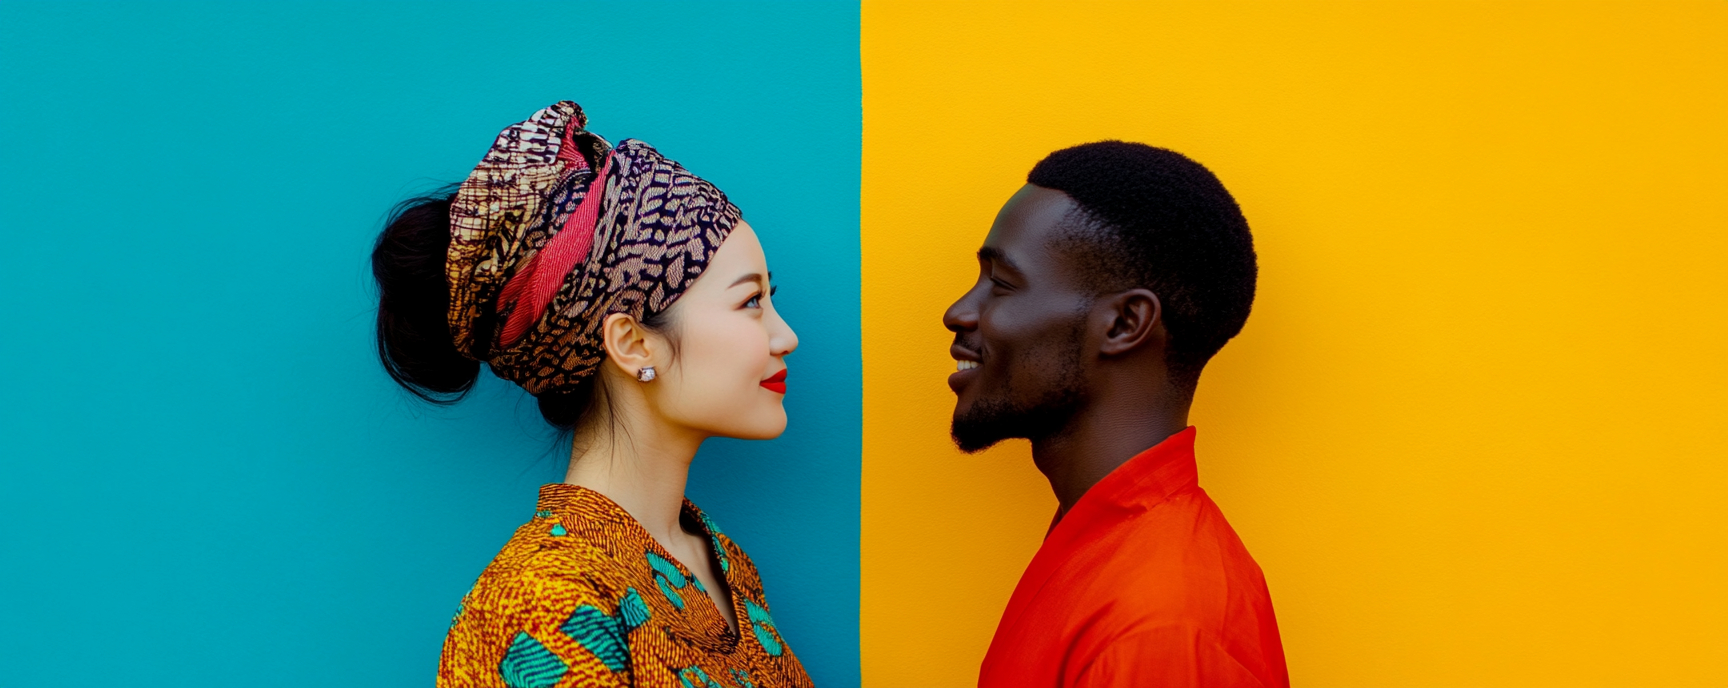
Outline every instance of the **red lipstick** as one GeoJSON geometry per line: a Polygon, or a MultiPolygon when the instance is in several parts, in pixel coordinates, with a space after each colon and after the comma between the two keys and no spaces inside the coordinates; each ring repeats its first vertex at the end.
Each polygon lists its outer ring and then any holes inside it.
{"type": "Polygon", "coordinates": [[[787,374],[787,369],[783,369],[770,377],[760,382],[760,386],[770,391],[784,395],[787,389],[785,381],[787,374]]]}

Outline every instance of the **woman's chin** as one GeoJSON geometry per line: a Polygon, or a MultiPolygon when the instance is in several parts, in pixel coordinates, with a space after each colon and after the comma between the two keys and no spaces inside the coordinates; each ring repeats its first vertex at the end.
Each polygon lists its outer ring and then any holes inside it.
{"type": "Polygon", "coordinates": [[[730,428],[722,434],[735,439],[756,440],[768,440],[777,438],[783,434],[787,426],[787,418],[783,409],[776,405],[771,411],[760,413],[757,417],[749,419],[730,428]]]}

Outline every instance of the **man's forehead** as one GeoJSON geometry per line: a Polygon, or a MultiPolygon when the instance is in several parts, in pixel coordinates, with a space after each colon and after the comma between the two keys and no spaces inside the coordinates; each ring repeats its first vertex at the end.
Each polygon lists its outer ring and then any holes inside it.
{"type": "Polygon", "coordinates": [[[1063,192],[1027,184],[1015,193],[1002,208],[984,242],[985,250],[980,251],[980,257],[1007,256],[1028,252],[1041,252],[1063,221],[1076,206],[1073,200],[1063,192]]]}

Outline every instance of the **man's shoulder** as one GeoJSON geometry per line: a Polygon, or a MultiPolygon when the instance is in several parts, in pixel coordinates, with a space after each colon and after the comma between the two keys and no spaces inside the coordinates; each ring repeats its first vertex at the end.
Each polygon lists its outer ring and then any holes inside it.
{"type": "MultiPolygon", "coordinates": [[[[1100,657],[1094,669],[1101,671],[1132,669],[1137,671],[1171,667],[1176,658],[1191,662],[1194,676],[1206,676],[1205,685],[1288,685],[1270,594],[1261,569],[1217,506],[1198,487],[1168,504],[1168,510],[1152,509],[1142,516],[1129,538],[1164,538],[1161,555],[1139,559],[1126,555],[1117,559],[1118,577],[1108,582],[1116,597],[1100,611],[1096,632],[1080,655],[1100,657]]],[[[1101,674],[1090,677],[1089,683],[1113,684],[1101,674]]]]}
{"type": "Polygon", "coordinates": [[[1222,619],[1233,599],[1265,597],[1263,573],[1220,510],[1203,491],[1197,488],[1178,494],[1122,523],[1109,538],[1110,546],[1100,549],[1104,559],[1091,567],[1091,574],[1112,616],[1133,625],[1169,620],[1222,619]]]}
{"type": "Polygon", "coordinates": [[[995,677],[1017,676],[1029,663],[1020,658],[1056,651],[1074,671],[1105,671],[1081,683],[1125,685],[1158,685],[1165,682],[1157,675],[1137,676],[1129,681],[1105,680],[1111,671],[1139,672],[1146,665],[1170,669],[1204,659],[1208,668],[1195,668],[1193,676],[1207,676],[1208,685],[1230,685],[1236,663],[1258,676],[1282,675],[1282,660],[1270,598],[1261,571],[1218,507],[1199,489],[1190,487],[1152,504],[1117,512],[1113,517],[1093,522],[1078,544],[1069,539],[1049,581],[1039,584],[994,640],[986,673],[995,677]]]}
{"type": "Polygon", "coordinates": [[[1156,569],[1179,565],[1185,574],[1205,576],[1244,569],[1259,572],[1246,547],[1222,512],[1204,491],[1196,487],[1179,493],[1123,521],[1111,539],[1120,540],[1120,545],[1111,557],[1113,564],[1135,570],[1148,567],[1156,569]]]}

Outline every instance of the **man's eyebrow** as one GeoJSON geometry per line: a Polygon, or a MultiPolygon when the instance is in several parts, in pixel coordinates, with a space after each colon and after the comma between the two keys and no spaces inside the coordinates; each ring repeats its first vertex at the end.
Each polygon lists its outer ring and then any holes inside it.
{"type": "Polygon", "coordinates": [[[741,277],[729,286],[728,289],[749,282],[755,282],[760,283],[764,277],[759,273],[750,273],[741,277]]]}
{"type": "Polygon", "coordinates": [[[1017,272],[1022,272],[1018,266],[1011,260],[999,248],[988,246],[978,249],[977,255],[980,260],[989,261],[999,263],[1010,270],[1017,272]]]}

